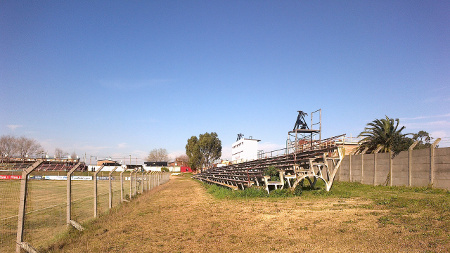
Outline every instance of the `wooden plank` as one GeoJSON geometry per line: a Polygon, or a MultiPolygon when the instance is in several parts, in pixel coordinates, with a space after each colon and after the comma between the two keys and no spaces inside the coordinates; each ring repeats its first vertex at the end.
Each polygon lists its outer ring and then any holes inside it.
{"type": "Polygon", "coordinates": [[[228,187],[234,190],[238,190],[238,187],[236,186],[226,184],[211,180],[204,178],[199,179],[201,180],[208,181],[208,182],[216,184],[223,186],[228,187]]]}

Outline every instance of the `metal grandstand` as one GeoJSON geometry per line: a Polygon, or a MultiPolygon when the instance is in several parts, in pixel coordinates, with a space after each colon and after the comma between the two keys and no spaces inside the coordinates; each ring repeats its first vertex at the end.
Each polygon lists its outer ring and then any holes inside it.
{"type": "Polygon", "coordinates": [[[77,159],[29,159],[25,160],[14,160],[4,161],[0,162],[0,171],[23,171],[32,165],[38,160],[44,161],[33,171],[69,171],[73,168],[78,164],[77,171],[86,171],[87,167],[84,162],[81,162],[77,159]]]}
{"type": "Polygon", "coordinates": [[[315,124],[311,115],[311,126],[318,126],[318,129],[310,129],[304,118],[307,114],[302,111],[298,111],[298,116],[293,130],[288,132],[288,138],[286,142],[286,148],[275,152],[260,153],[258,159],[250,161],[228,165],[229,166],[211,168],[201,173],[194,175],[195,178],[204,182],[216,184],[228,187],[236,190],[243,189],[255,185],[259,186],[265,185],[268,192],[268,184],[276,185],[280,183],[264,180],[264,173],[271,165],[280,170],[282,178],[281,182],[286,182],[288,186],[294,189],[298,185],[303,183],[306,178],[310,183],[311,187],[314,187],[318,179],[323,180],[326,186],[326,191],[330,190],[337,171],[343,158],[343,152],[339,143],[345,135],[340,135],[325,139],[321,139],[321,110],[319,109],[311,114],[319,113],[320,117],[315,124]]]}

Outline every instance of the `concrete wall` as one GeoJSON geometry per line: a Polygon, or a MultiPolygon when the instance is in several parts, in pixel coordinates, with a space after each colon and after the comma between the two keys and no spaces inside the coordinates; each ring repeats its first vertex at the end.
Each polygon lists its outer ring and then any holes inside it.
{"type": "Polygon", "coordinates": [[[360,182],[365,184],[378,185],[409,186],[422,186],[433,185],[433,187],[450,190],[450,148],[432,148],[428,149],[424,149],[408,151],[403,151],[393,158],[389,153],[350,155],[345,156],[337,174],[336,180],[343,181],[360,182]]]}

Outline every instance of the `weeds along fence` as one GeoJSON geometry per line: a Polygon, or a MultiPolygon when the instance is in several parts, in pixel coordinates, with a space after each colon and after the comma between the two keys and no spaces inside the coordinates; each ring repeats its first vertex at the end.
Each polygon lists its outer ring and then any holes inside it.
{"type": "Polygon", "coordinates": [[[76,166],[69,171],[34,171],[42,161],[38,161],[22,171],[0,171],[0,189],[1,193],[0,204],[0,252],[39,252],[53,243],[70,227],[74,227],[79,230],[83,230],[83,224],[103,214],[108,213],[110,209],[135,198],[139,195],[169,181],[170,173],[155,172],[133,169],[135,170],[116,171],[118,167],[112,171],[81,172],[77,170],[76,166]]]}

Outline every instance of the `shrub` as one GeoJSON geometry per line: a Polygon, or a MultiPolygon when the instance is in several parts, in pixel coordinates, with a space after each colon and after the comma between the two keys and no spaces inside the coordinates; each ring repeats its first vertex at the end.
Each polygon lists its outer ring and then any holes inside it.
{"type": "Polygon", "coordinates": [[[277,181],[279,181],[280,180],[279,175],[279,170],[274,166],[269,166],[267,170],[265,170],[264,175],[266,176],[270,176],[270,180],[277,181]]]}

